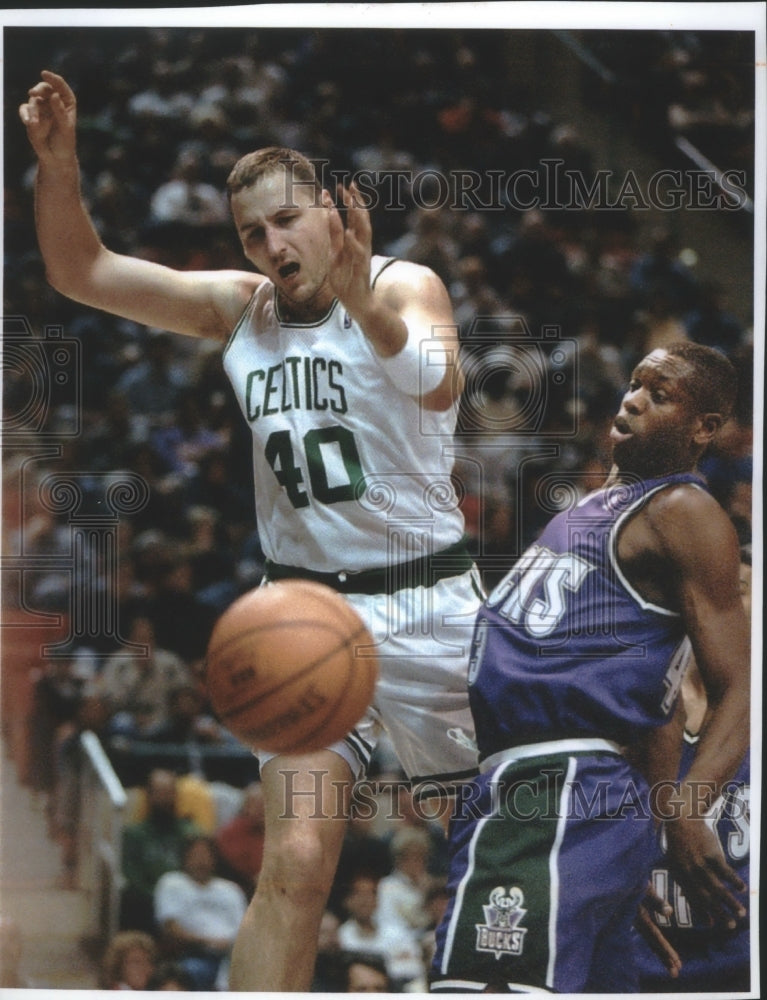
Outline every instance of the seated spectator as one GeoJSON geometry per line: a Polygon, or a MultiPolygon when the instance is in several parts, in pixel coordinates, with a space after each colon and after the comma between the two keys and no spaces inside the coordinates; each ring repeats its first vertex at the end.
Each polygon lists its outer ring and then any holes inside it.
{"type": "Polygon", "coordinates": [[[345,992],[350,993],[387,993],[396,992],[389,978],[383,961],[379,956],[360,953],[348,956],[345,966],[346,973],[345,992]]]}
{"type": "Polygon", "coordinates": [[[183,660],[177,655],[166,649],[158,648],[153,623],[148,617],[138,614],[129,628],[128,640],[136,645],[135,652],[116,652],[107,659],[102,672],[94,681],[94,692],[103,700],[112,716],[109,727],[111,734],[141,739],[150,731],[168,722],[169,697],[174,690],[191,684],[191,676],[183,660]]]}
{"type": "Polygon", "coordinates": [[[132,411],[145,415],[151,426],[158,426],[173,417],[175,406],[183,390],[186,380],[182,367],[175,361],[172,335],[164,331],[155,331],[149,334],[141,358],[121,375],[115,389],[124,395],[132,411]]]}
{"type": "Polygon", "coordinates": [[[338,929],[338,940],[343,951],[350,953],[362,953],[379,956],[384,961],[386,971],[392,982],[401,986],[423,975],[422,953],[418,935],[400,921],[387,923],[381,919],[378,892],[378,882],[374,877],[360,872],[352,880],[344,900],[344,907],[348,916],[338,929]]]}
{"type": "Polygon", "coordinates": [[[146,740],[158,743],[182,745],[191,743],[199,745],[216,744],[227,741],[231,738],[207,710],[207,703],[203,694],[198,685],[190,683],[171,691],[168,698],[168,717],[155,727],[148,728],[143,735],[146,740]]]}
{"type": "MultiPolygon", "coordinates": [[[[428,836],[430,845],[427,868],[430,875],[435,876],[447,874],[447,842],[444,829],[435,811],[430,817],[428,803],[417,803],[410,786],[407,782],[399,782],[393,792],[396,796],[396,816],[401,818],[401,824],[394,829],[390,837],[385,838],[390,842],[399,830],[412,829],[425,831],[428,836]]],[[[443,808],[438,804],[437,809],[443,808]]]]}
{"type": "Polygon", "coordinates": [[[106,990],[146,990],[151,979],[156,970],[157,954],[157,944],[150,935],[139,931],[118,931],[110,941],[102,961],[101,976],[101,987],[106,990]]]}
{"type": "Polygon", "coordinates": [[[176,815],[177,795],[177,777],[172,772],[155,768],[149,776],[146,789],[148,811],[146,818],[124,826],[122,836],[122,871],[124,883],[121,895],[120,929],[138,929],[151,933],[155,932],[154,913],[154,888],[159,878],[167,872],[177,870],[180,866],[184,846],[188,838],[201,832],[188,818],[180,818],[176,815]]]}
{"type": "Polygon", "coordinates": [[[224,435],[211,429],[203,418],[196,388],[192,387],[183,389],[177,401],[174,419],[170,425],[156,428],[152,435],[152,445],[166,467],[173,473],[189,478],[198,472],[200,458],[208,452],[226,446],[226,440],[224,435]]]}
{"type": "MultiPolygon", "coordinates": [[[[174,810],[175,816],[192,822],[197,833],[211,834],[217,825],[217,807],[210,783],[205,779],[194,773],[174,775],[175,785],[174,810]]],[[[146,819],[149,812],[149,798],[146,788],[141,788],[137,797],[131,820],[137,822],[146,819]]]]}
{"type": "Polygon", "coordinates": [[[238,814],[220,827],[215,836],[221,864],[221,872],[239,884],[248,897],[252,896],[262,864],[265,824],[265,817],[261,782],[253,782],[244,791],[242,805],[238,814]]]}
{"type": "Polygon", "coordinates": [[[165,954],[175,957],[179,965],[192,979],[196,990],[226,989],[228,985],[228,960],[241,922],[247,907],[247,899],[239,885],[215,874],[218,859],[214,840],[208,837],[196,836],[186,842],[180,870],[168,871],[158,880],[154,892],[155,919],[165,954]]]}
{"type": "Polygon", "coordinates": [[[161,223],[179,223],[189,226],[225,225],[229,220],[227,200],[219,189],[201,179],[202,162],[201,153],[188,145],[179,152],[173,170],[173,177],[156,189],[151,198],[151,214],[154,220],[161,223]]]}
{"type": "Polygon", "coordinates": [[[429,834],[424,830],[404,826],[392,837],[391,848],[394,868],[390,874],[381,879],[379,886],[379,919],[386,924],[398,924],[420,934],[428,926],[428,916],[425,906],[426,895],[431,883],[428,867],[431,845],[429,834]]]}

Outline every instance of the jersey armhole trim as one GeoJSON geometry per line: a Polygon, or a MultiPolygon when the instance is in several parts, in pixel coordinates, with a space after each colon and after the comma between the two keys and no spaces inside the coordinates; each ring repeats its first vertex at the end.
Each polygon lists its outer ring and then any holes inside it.
{"type": "MultiPolygon", "coordinates": [[[[617,552],[618,536],[621,528],[626,520],[633,515],[657,493],[672,486],[679,484],[670,482],[658,485],[648,493],[637,500],[632,504],[617,518],[610,531],[608,542],[608,557],[618,578],[625,589],[642,610],[647,610],[666,617],[679,618],[679,613],[647,600],[633,587],[623,572],[619,564],[617,552]]],[[[703,489],[697,482],[692,482],[688,484],[697,489],[703,489]]]]}

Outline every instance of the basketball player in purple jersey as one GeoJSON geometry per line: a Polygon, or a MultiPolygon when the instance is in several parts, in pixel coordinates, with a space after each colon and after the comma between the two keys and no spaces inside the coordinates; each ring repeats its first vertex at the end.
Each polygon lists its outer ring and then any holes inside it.
{"type": "Polygon", "coordinates": [[[731,522],[695,473],[697,461],[733,409],[736,375],[723,354],[688,342],[651,352],[635,369],[612,430],[614,467],[604,487],[557,515],[487,599],[477,617],[469,678],[470,698],[480,750],[480,773],[453,819],[451,834],[450,905],[438,931],[431,986],[433,992],[634,992],[639,984],[631,952],[633,921],[648,882],[657,814],[664,816],[669,862],[692,905],[730,927],[744,915],[741,880],[726,862],[704,817],[748,751],[749,629],[739,593],[739,546],[731,522]],[[683,678],[688,643],[696,658],[710,710],[685,779],[676,787],[678,753],[654,753],[662,764],[645,777],[627,758],[669,739],[670,720],[683,678]]]}

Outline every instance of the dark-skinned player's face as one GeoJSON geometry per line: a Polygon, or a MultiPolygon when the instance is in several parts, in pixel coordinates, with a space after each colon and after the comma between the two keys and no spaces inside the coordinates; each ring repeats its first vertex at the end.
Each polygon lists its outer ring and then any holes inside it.
{"type": "Polygon", "coordinates": [[[610,433],[613,449],[613,459],[619,470],[647,477],[693,469],[702,448],[701,435],[707,416],[700,413],[689,387],[693,371],[687,360],[658,349],[647,356],[635,368],[610,433]]]}

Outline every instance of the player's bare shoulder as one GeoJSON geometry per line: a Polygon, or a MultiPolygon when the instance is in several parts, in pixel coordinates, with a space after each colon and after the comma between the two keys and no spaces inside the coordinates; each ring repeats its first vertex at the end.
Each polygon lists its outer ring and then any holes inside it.
{"type": "Polygon", "coordinates": [[[678,610],[676,581],[680,572],[685,572],[685,567],[704,563],[723,544],[730,545],[732,528],[729,519],[721,507],[705,488],[694,483],[679,483],[657,491],[622,525],[617,541],[617,555],[622,571],[635,589],[647,600],[673,610],[678,610]]]}
{"type": "Polygon", "coordinates": [[[692,482],[677,484],[654,494],[644,506],[642,512],[651,531],[661,538],[668,538],[672,543],[683,537],[692,542],[697,534],[704,538],[721,518],[727,519],[720,505],[703,486],[692,482]]]}
{"type": "Polygon", "coordinates": [[[207,314],[200,314],[200,335],[211,339],[226,340],[244,313],[257,289],[269,280],[260,274],[233,270],[220,270],[222,271],[198,272],[193,279],[208,289],[208,297],[211,307],[207,314]]]}
{"type": "Polygon", "coordinates": [[[443,308],[448,298],[444,284],[437,274],[427,266],[404,260],[396,259],[386,266],[375,281],[374,292],[393,308],[398,309],[412,303],[418,303],[427,308],[432,304],[443,308]]]}

